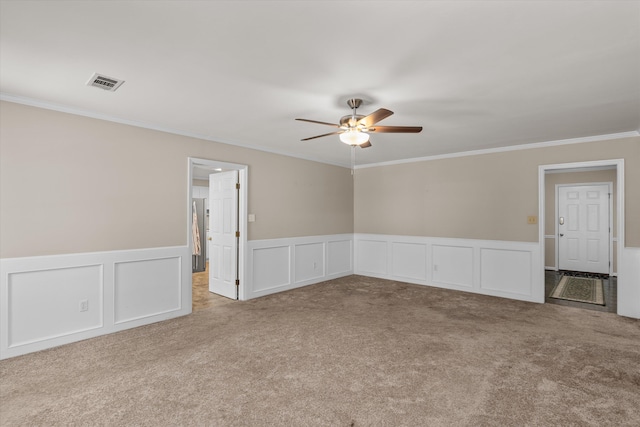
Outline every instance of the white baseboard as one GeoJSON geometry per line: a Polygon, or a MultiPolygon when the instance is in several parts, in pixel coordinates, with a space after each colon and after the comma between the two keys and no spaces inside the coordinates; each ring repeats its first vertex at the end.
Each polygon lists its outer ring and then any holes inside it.
{"type": "Polygon", "coordinates": [[[11,357],[188,314],[191,312],[191,256],[188,247],[174,247],[4,259],[0,260],[0,360],[11,357]]]}
{"type": "Polygon", "coordinates": [[[248,250],[247,299],[255,298],[353,274],[353,234],[340,234],[336,235],[313,236],[249,241],[248,250]]]}
{"type": "Polygon", "coordinates": [[[538,243],[479,240],[470,239],[438,238],[368,234],[354,234],[355,254],[355,274],[382,278],[520,300],[544,303],[544,276],[538,269],[540,255],[538,243]]]}

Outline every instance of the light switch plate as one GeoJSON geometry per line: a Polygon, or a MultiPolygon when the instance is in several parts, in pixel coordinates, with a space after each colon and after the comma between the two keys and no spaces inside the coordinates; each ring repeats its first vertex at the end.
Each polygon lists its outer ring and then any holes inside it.
{"type": "Polygon", "coordinates": [[[248,222],[255,222],[255,214],[248,214],[248,222]]]}

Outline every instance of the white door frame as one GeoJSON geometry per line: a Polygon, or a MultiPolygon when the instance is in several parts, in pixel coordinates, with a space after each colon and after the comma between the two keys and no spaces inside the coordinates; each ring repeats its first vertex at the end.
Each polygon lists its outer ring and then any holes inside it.
{"type": "MultiPolygon", "coordinates": [[[[559,187],[572,187],[598,185],[607,185],[609,194],[612,194],[613,182],[586,182],[584,183],[578,183],[556,184],[555,187],[555,244],[555,262],[556,270],[560,270],[559,259],[560,261],[559,244],[559,230],[558,226],[559,210],[559,187]]],[[[611,197],[608,198],[608,221],[609,233],[608,237],[609,247],[608,253],[609,261],[609,276],[613,275],[613,246],[614,242],[613,235],[613,203],[611,197]]]]}
{"type": "MultiPolygon", "coordinates": [[[[188,157],[188,174],[187,215],[188,219],[187,224],[188,247],[192,248],[191,215],[191,203],[193,176],[193,169],[194,165],[203,166],[213,169],[219,168],[230,170],[238,170],[240,186],[239,195],[239,229],[240,233],[238,255],[238,275],[239,283],[238,296],[239,300],[246,300],[246,276],[245,271],[246,267],[247,239],[248,228],[247,223],[248,195],[248,166],[246,165],[232,163],[213,160],[188,157]]],[[[189,273],[189,295],[192,295],[192,287],[191,276],[189,273]]]]}
{"type": "Polygon", "coordinates": [[[616,244],[618,257],[617,257],[618,287],[618,315],[622,305],[620,300],[622,295],[626,294],[625,290],[620,293],[620,287],[633,285],[626,283],[622,276],[625,270],[623,266],[624,235],[624,159],[612,159],[610,160],[604,160],[570,163],[543,165],[539,165],[538,170],[538,191],[539,209],[538,213],[539,221],[538,239],[540,256],[538,269],[542,272],[538,285],[534,285],[534,294],[537,300],[543,303],[545,298],[545,261],[545,172],[555,170],[603,167],[612,166],[616,166],[616,181],[617,187],[615,196],[617,210],[616,214],[617,226],[616,232],[617,240],[616,244]]]}

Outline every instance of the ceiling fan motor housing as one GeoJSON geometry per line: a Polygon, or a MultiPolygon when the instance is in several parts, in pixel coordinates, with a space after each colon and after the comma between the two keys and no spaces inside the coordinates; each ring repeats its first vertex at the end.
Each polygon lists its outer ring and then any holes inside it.
{"type": "Polygon", "coordinates": [[[356,123],[356,122],[365,117],[364,115],[345,115],[347,116],[343,116],[340,120],[340,124],[341,126],[350,127],[355,127],[356,123]]]}

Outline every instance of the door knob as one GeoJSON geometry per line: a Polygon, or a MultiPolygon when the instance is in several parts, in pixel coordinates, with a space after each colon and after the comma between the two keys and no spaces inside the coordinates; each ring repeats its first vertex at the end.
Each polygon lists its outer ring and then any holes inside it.
{"type": "Polygon", "coordinates": [[[561,233],[560,232],[559,236],[562,237],[565,235],[561,233]]]}
{"type": "Polygon", "coordinates": [[[208,237],[207,240],[211,241],[212,239],[212,237],[208,237]]]}

